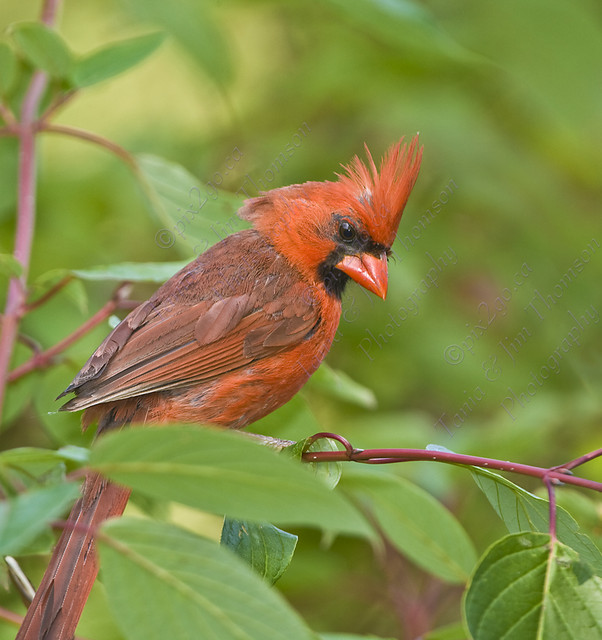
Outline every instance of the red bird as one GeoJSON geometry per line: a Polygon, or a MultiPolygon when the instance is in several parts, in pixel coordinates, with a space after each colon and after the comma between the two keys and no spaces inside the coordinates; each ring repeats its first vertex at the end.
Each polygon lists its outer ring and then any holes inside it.
{"type": "MultiPolygon", "coordinates": [[[[401,141],[389,149],[378,170],[367,148],[367,165],[356,156],[336,182],[312,182],[275,189],[245,202],[238,215],[251,222],[254,228],[233,234],[208,250],[165,283],[152,297],[127,316],[102,343],[62,395],[73,392],[75,396],[60,409],[70,411],[85,409],[83,424],[97,423],[100,432],[130,423],[196,422],[241,428],[270,413],[292,398],[317,368],[331,346],[340,321],[342,293],[350,278],[384,299],[387,291],[387,259],[406,203],[418,174],[422,152],[416,136],[408,147],[401,141]]],[[[85,554],[85,545],[91,541],[94,527],[110,515],[120,515],[130,492],[90,474],[85,485],[83,498],[76,504],[65,531],[27,617],[44,600],[44,590],[52,589],[52,613],[38,614],[39,621],[25,623],[18,638],[38,638],[31,629],[39,630],[46,620],[51,620],[50,638],[70,638],[76,627],[63,630],[63,621],[74,597],[84,602],[97,572],[96,561],[85,554]],[[85,589],[77,577],[88,563],[85,589]]]]}

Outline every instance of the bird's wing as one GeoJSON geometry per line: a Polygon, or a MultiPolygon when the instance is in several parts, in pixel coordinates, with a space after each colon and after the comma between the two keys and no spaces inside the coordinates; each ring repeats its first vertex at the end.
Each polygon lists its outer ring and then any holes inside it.
{"type": "Polygon", "coordinates": [[[64,393],[75,392],[77,396],[62,406],[61,410],[80,410],[96,404],[128,398],[157,391],[187,387],[248,365],[252,362],[296,345],[313,332],[320,319],[318,305],[306,285],[297,282],[276,297],[268,296],[268,301],[261,303],[251,293],[183,306],[179,304],[155,304],[152,299],[137,308],[107,337],[64,393]]]}

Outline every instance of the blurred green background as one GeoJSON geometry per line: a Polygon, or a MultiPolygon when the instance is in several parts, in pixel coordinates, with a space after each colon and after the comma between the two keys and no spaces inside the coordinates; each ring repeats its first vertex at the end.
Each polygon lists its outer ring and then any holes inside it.
{"type": "MultiPolygon", "coordinates": [[[[266,421],[260,429],[295,439],[320,429],[341,433],[357,447],[424,447],[431,442],[462,452],[550,467],[600,446],[602,266],[602,79],[602,5],[594,0],[474,0],[415,2],[397,0],[300,2],[176,1],[65,2],[58,28],[74,51],[81,54],[109,42],[162,28],[172,33],[154,55],[126,74],[83,91],[68,104],[56,122],[95,131],[135,153],[150,153],[183,165],[203,183],[216,182],[231,192],[257,193],[252,183],[270,188],[303,181],[328,179],[367,144],[376,157],[401,137],[418,133],[425,150],[421,173],[399,228],[386,303],[350,286],[338,337],[327,361],[373,391],[378,405],[372,409],[333,399],[318,382],[304,392],[311,414],[301,401],[266,421]]],[[[192,257],[195,244],[177,241],[170,249],[159,246],[166,223],[148,214],[141,190],[127,167],[109,152],[77,140],[48,133],[40,137],[39,206],[30,280],[41,288],[56,269],[80,269],[119,262],[177,261],[192,257]]],[[[399,606],[390,604],[391,584],[405,584],[407,598],[431,584],[403,562],[384,573],[364,543],[340,539],[326,554],[315,532],[304,532],[297,559],[280,584],[314,629],[399,634],[399,606]]],[[[77,415],[47,415],[58,407],[54,400],[107,332],[103,325],[71,348],[55,368],[28,377],[8,391],[10,404],[2,432],[3,447],[81,443],[77,415]]],[[[412,464],[394,470],[412,477],[452,508],[483,551],[504,529],[465,473],[440,465],[412,464]]],[[[108,299],[116,283],[76,281],[45,307],[27,317],[21,330],[47,348],[72,332],[108,299]]],[[[0,253],[11,253],[14,233],[14,141],[0,137],[0,253]]],[[[2,0],[0,25],[38,17],[39,3],[2,0]]],[[[602,508],[566,494],[589,531],[602,535],[602,508]]],[[[432,608],[432,624],[457,619],[457,592],[451,592],[452,605],[432,608]]],[[[602,467],[594,462],[583,473],[602,481],[602,467]]],[[[144,299],[153,288],[137,287],[135,298],[144,299]]]]}

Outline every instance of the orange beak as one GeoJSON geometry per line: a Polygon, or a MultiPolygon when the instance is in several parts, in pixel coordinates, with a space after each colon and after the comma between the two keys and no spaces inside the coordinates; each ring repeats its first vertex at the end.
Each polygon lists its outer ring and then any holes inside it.
{"type": "Polygon", "coordinates": [[[388,281],[387,258],[384,252],[379,259],[369,254],[364,254],[360,256],[350,255],[344,257],[335,267],[348,275],[359,284],[383,299],[386,299],[388,281]]]}

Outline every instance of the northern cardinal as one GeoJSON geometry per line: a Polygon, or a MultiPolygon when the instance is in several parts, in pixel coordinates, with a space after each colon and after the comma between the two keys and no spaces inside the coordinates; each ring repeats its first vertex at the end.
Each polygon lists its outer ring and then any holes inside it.
{"type": "MultiPolygon", "coordinates": [[[[196,422],[241,429],[284,404],[302,387],[329,350],[339,323],[342,294],[350,278],[384,299],[387,291],[387,259],[407,200],[418,175],[422,153],[416,136],[408,146],[401,140],[387,151],[378,170],[368,149],[366,165],[356,156],[336,182],[312,182],[275,189],[244,202],[238,216],[251,222],[254,228],[233,234],[211,248],[167,281],[151,298],[128,315],[101,344],[62,395],[74,392],[75,396],[60,408],[69,411],[84,409],[83,426],[96,422],[100,432],[130,423],[196,422]]],[[[17,639],[47,638],[70,640],[98,569],[95,554],[89,552],[95,529],[105,518],[123,513],[130,491],[106,481],[96,474],[88,474],[81,499],[76,503],[17,639]]]]}

